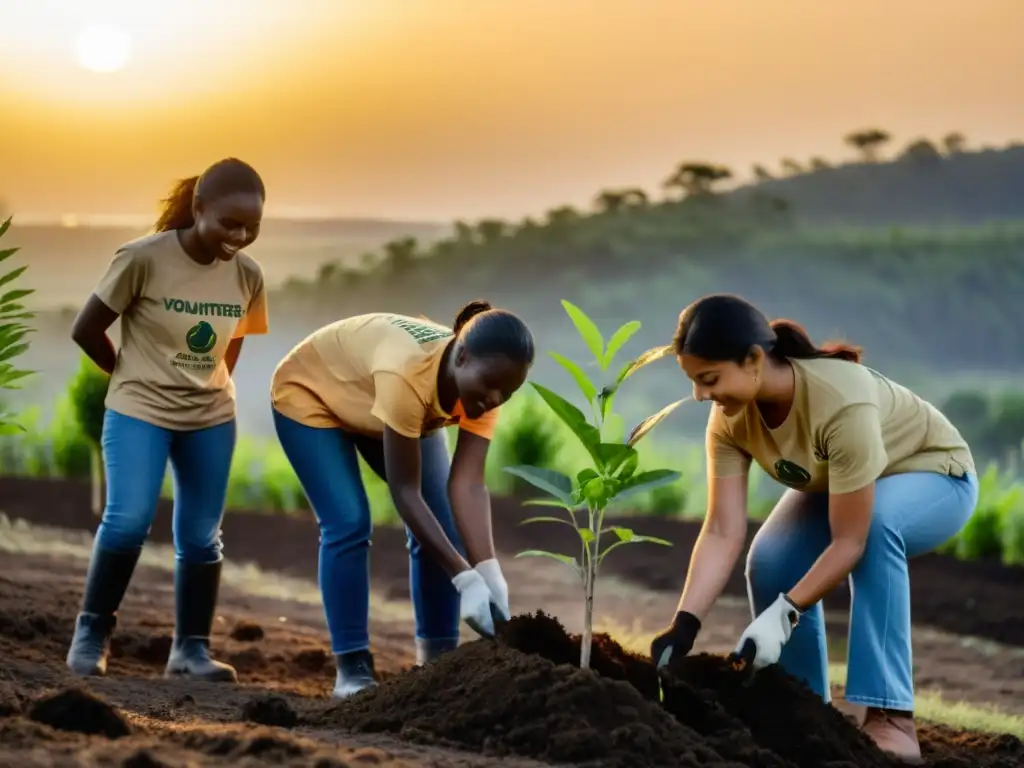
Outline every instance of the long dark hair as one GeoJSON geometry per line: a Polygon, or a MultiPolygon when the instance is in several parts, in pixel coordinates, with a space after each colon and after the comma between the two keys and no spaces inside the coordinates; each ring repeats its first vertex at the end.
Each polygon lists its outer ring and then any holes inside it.
{"type": "Polygon", "coordinates": [[[770,322],[765,314],[748,301],[732,294],[712,294],[703,297],[685,308],[680,314],[673,342],[674,353],[691,355],[708,360],[742,363],[756,345],[762,348],[776,360],[791,359],[835,358],[858,363],[862,360],[862,347],[839,341],[828,342],[819,347],[814,344],[805,329],[793,320],[779,319],[770,322]]]}
{"type": "Polygon", "coordinates": [[[199,175],[181,179],[175,182],[165,198],[161,200],[160,213],[154,227],[156,233],[187,228],[194,226],[193,203],[196,197],[209,201],[222,196],[241,192],[258,194],[264,201],[266,196],[265,186],[260,176],[250,165],[239,159],[231,157],[216,162],[199,175]]]}
{"type": "Polygon", "coordinates": [[[533,362],[535,354],[535,343],[529,328],[518,316],[507,310],[493,308],[489,302],[482,300],[472,300],[457,313],[453,329],[458,341],[470,355],[480,357],[502,355],[514,362],[529,367],[533,362]]]}

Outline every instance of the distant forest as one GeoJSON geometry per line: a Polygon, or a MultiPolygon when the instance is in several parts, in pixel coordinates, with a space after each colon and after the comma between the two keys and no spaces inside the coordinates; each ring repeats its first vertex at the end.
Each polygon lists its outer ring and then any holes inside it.
{"type": "Polygon", "coordinates": [[[279,312],[313,314],[318,321],[381,307],[449,316],[462,301],[480,295],[508,303],[528,317],[548,317],[562,297],[580,302],[610,325],[637,316],[665,337],[681,307],[705,291],[742,292],[773,315],[795,317],[817,335],[840,335],[865,345],[875,363],[954,369],[1017,370],[1024,366],[1019,307],[1024,290],[1024,147],[1015,142],[1006,148],[971,148],[961,133],[950,133],[939,141],[917,140],[886,157],[891,138],[884,130],[866,129],[844,137],[858,157],[846,162],[782,160],[778,177],[762,165],[753,168],[754,182],[728,188],[735,171],[711,162],[682,162],[666,177],[660,198],[637,188],[598,190],[590,211],[556,206],[542,220],[455,222],[451,234],[424,245],[412,237],[395,238],[378,251],[365,253],[359,267],[324,262],[315,280],[288,280],[274,299],[279,312]]]}

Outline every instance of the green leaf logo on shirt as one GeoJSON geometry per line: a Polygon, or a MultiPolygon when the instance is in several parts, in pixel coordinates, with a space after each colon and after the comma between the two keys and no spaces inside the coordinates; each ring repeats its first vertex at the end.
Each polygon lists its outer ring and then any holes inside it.
{"type": "Polygon", "coordinates": [[[190,351],[197,354],[205,354],[209,352],[213,349],[217,342],[217,336],[211,324],[205,321],[201,321],[187,331],[186,342],[190,351]]]}
{"type": "Polygon", "coordinates": [[[775,462],[774,466],[775,474],[780,481],[788,485],[798,487],[806,485],[811,479],[809,472],[798,465],[785,459],[780,459],[775,462]]]}

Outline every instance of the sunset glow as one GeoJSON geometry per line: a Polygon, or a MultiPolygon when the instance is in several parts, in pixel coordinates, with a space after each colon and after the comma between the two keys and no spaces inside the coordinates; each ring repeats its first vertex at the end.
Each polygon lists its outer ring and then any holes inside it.
{"type": "Polygon", "coordinates": [[[85,27],[76,37],[74,51],[76,59],[83,68],[98,73],[108,73],[118,71],[126,65],[131,57],[132,50],[131,37],[122,29],[112,25],[95,24],[85,27]]]}
{"type": "Polygon", "coordinates": [[[1024,26],[1024,4],[1012,0],[864,1],[855,12],[821,0],[680,2],[660,0],[518,0],[125,0],[6,0],[0,35],[0,100],[7,106],[0,130],[4,159],[0,197],[23,215],[146,215],[172,180],[231,153],[259,166],[269,186],[268,210],[439,219],[533,215],[562,202],[583,205],[604,185],[638,185],[654,190],[683,158],[730,164],[743,179],[754,162],[775,165],[784,157],[850,158],[843,134],[876,123],[894,135],[894,145],[961,130],[976,144],[1003,143],[1019,134],[1024,107],[1018,74],[1024,67],[1017,31],[1024,26]]]}

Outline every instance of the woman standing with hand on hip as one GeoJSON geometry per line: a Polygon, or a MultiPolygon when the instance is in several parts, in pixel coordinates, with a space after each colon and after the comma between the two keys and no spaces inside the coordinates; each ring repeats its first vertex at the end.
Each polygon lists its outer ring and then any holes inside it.
{"type": "Polygon", "coordinates": [[[279,439],[299,479],[320,525],[319,581],[338,671],[333,696],[341,698],[376,683],[368,635],[370,511],[357,460],[357,454],[386,482],[409,535],[411,597],[415,611],[417,664],[423,664],[458,645],[460,618],[482,635],[494,635],[494,617],[509,619],[508,589],[494,552],[489,495],[484,483],[485,460],[501,406],[523,385],[534,358],[534,341],[526,325],[515,314],[473,301],[460,311],[452,330],[427,320],[389,313],[373,313],[343,319],[319,329],[293,348],[276,369],[272,385],[273,414],[279,439]],[[459,435],[451,466],[443,426],[458,425],[459,435]]]}
{"type": "Polygon", "coordinates": [[[830,695],[822,597],[847,578],[852,592],[845,700],[868,708],[862,730],[883,750],[913,764],[922,760],[913,718],[910,593],[907,559],[934,550],[954,536],[970,519],[978,499],[978,483],[971,451],[959,433],[937,409],[907,389],[859,363],[860,350],[843,344],[816,348],[801,327],[786,321],[769,322],[758,309],[738,297],[712,294],[682,311],[673,346],[680,365],[692,382],[695,399],[714,401],[706,432],[709,490],[707,516],[693,552],[676,620],[652,642],[652,658],[660,667],[689,652],[704,618],[723,589],[744,544],[747,521],[747,475],[752,460],[788,488],[754,538],[745,564],[753,620],[737,643],[738,652],[749,639],[756,646],[755,669],[778,662],[828,702],[830,695]]]}
{"type": "Polygon", "coordinates": [[[153,234],[122,245],[73,324],[72,338],[101,369],[110,374],[101,444],[107,476],[107,498],[85,584],[83,601],[67,657],[67,666],[79,675],[103,675],[106,671],[108,644],[120,606],[153,520],[169,459],[174,477],[175,633],[165,673],[209,680],[237,680],[234,668],[210,658],[208,649],[222,566],[221,524],[236,434],[233,371],[246,335],[267,333],[269,316],[261,267],[241,250],[256,240],[262,219],[265,188],[255,169],[232,157],[210,166],[202,175],[179,182],[166,200],[153,234]],[[122,347],[116,352],[106,330],[121,316],[122,347]]]}

